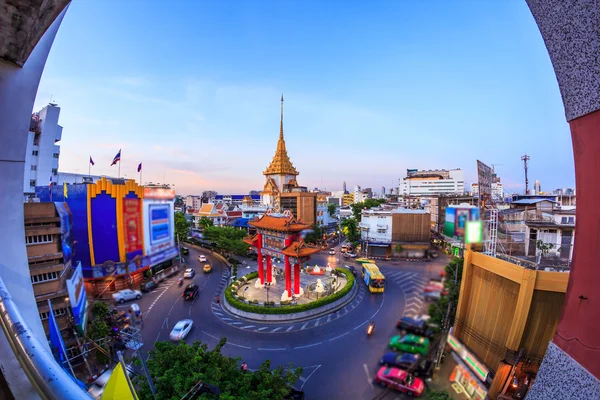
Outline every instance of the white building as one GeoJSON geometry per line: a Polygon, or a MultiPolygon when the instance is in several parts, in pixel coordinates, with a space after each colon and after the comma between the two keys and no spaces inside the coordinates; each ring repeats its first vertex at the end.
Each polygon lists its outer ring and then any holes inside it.
{"type": "Polygon", "coordinates": [[[197,211],[201,209],[202,205],[202,196],[187,195],[184,200],[186,209],[197,210],[197,211]]]}
{"type": "Polygon", "coordinates": [[[361,191],[356,191],[358,192],[354,192],[354,202],[355,204],[363,201],[369,198],[371,198],[370,197],[369,193],[361,191]]]}
{"type": "Polygon", "coordinates": [[[574,208],[568,209],[556,208],[549,212],[539,212],[526,214],[525,226],[526,224],[525,236],[526,240],[525,255],[529,257],[535,257],[537,263],[547,266],[558,266],[569,267],[572,260],[575,237],[576,211],[574,208]]]}
{"type": "Polygon", "coordinates": [[[26,149],[25,170],[23,186],[26,198],[35,194],[35,186],[49,186],[51,177],[53,183],[57,183],[58,168],[60,152],[60,146],[55,144],[61,140],[63,127],[58,124],[60,109],[56,104],[51,103],[39,112],[33,114],[28,135],[26,149]]]}
{"type": "Polygon", "coordinates": [[[445,170],[425,170],[419,171],[415,169],[407,169],[407,177],[399,179],[399,184],[398,195],[427,196],[437,194],[463,194],[465,189],[464,184],[464,173],[461,169],[445,170]]]}
{"type": "Polygon", "coordinates": [[[388,245],[392,243],[392,210],[372,209],[374,208],[361,211],[361,221],[359,225],[361,233],[361,241],[375,245],[376,244],[386,244],[388,245]]]}
{"type": "MultiPolygon", "coordinates": [[[[500,182],[494,182],[491,187],[492,191],[492,199],[496,202],[503,202],[504,200],[503,184],[500,182]]],[[[479,188],[477,183],[473,183],[471,186],[472,194],[474,197],[478,197],[479,193],[479,188]]]]}

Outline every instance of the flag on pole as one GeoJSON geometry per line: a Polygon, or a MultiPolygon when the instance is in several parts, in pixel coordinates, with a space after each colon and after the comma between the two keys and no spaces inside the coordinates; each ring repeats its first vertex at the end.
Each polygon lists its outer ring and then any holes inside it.
{"type": "Polygon", "coordinates": [[[65,200],[67,197],[68,199],[68,194],[67,183],[65,182],[63,182],[63,192],[65,200]]]}
{"type": "Polygon", "coordinates": [[[91,156],[90,155],[89,162],[93,167],[95,164],[91,156]]]}
{"type": "Polygon", "coordinates": [[[120,161],[121,155],[121,150],[119,150],[119,151],[114,158],[111,164],[111,166],[115,165],[116,163],[120,161]]]}
{"type": "Polygon", "coordinates": [[[50,178],[49,187],[52,187],[53,183],[53,178],[51,174],[50,178]]]}
{"type": "Polygon", "coordinates": [[[137,400],[138,398],[136,393],[130,389],[128,382],[128,378],[126,375],[120,362],[118,363],[113,370],[101,396],[101,400],[137,400]]]}
{"type": "Polygon", "coordinates": [[[137,172],[141,172],[142,168],[142,163],[139,163],[138,167],[137,168],[137,172]]]}

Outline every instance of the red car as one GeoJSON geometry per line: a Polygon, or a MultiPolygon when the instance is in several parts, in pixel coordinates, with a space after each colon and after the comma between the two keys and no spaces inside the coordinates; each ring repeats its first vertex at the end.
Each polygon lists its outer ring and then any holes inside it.
{"type": "Polygon", "coordinates": [[[425,389],[425,385],[423,381],[415,377],[401,369],[395,368],[381,367],[377,373],[374,382],[386,387],[395,389],[397,391],[405,393],[410,396],[418,397],[422,395],[425,389]]]}

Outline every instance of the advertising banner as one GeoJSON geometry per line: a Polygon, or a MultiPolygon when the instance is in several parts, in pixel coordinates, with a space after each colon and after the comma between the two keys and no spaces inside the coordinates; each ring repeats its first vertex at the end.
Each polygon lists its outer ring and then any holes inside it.
{"type": "Polygon", "coordinates": [[[66,281],[67,290],[74,320],[76,326],[83,332],[86,324],[87,306],[87,299],[84,282],[84,278],[82,270],[81,263],[78,264],[72,277],[66,281]]]}
{"type": "Polygon", "coordinates": [[[454,237],[455,231],[456,213],[456,209],[452,207],[447,207],[446,210],[445,220],[444,227],[444,234],[445,236],[454,237]]]}
{"type": "Polygon", "coordinates": [[[456,220],[454,236],[457,237],[464,237],[465,234],[466,224],[469,219],[470,210],[468,209],[456,209],[456,220]]]}
{"type": "Polygon", "coordinates": [[[149,206],[150,241],[152,246],[171,240],[170,223],[170,209],[169,204],[153,204],[149,206]]]}
{"type": "Polygon", "coordinates": [[[141,209],[141,200],[124,198],[123,201],[123,222],[125,251],[128,255],[128,259],[138,254],[141,254],[143,245],[143,231],[141,209]]]}
{"type": "Polygon", "coordinates": [[[71,213],[66,203],[55,202],[55,207],[59,215],[60,220],[61,238],[61,247],[63,255],[63,261],[66,267],[69,268],[71,267],[72,258],[73,254],[73,250],[71,234],[71,213]]]}
{"type": "Polygon", "coordinates": [[[144,199],[170,200],[173,200],[175,197],[175,192],[173,189],[159,188],[148,188],[147,186],[144,190],[144,199]]]}
{"type": "Polygon", "coordinates": [[[492,191],[493,169],[477,159],[478,180],[479,196],[479,206],[483,207],[492,203],[492,191]]]}

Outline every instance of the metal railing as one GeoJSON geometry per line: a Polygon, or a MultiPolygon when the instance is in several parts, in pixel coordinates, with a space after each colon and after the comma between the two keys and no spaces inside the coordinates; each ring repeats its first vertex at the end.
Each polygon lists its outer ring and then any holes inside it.
{"type": "Polygon", "coordinates": [[[91,399],[90,395],[82,390],[68,373],[57,363],[52,354],[45,350],[45,347],[32,330],[22,315],[0,276],[0,325],[19,363],[33,386],[41,398],[49,400],[82,399],[91,399]]]}

